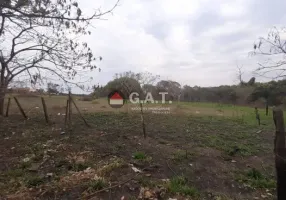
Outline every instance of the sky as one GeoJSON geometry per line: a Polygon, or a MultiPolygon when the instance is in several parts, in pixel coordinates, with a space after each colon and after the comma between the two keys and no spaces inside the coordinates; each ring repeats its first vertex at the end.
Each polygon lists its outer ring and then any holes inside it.
{"type": "MultiPolygon", "coordinates": [[[[281,27],[285,25],[286,15],[285,9],[286,1],[278,0],[201,0],[121,0],[118,7],[110,15],[106,15],[103,20],[96,20],[92,22],[91,35],[85,38],[95,55],[102,56],[103,60],[96,65],[101,68],[101,72],[95,71],[90,74],[93,78],[93,83],[105,84],[112,79],[114,74],[130,70],[136,72],[148,71],[156,75],[160,75],[162,79],[170,79],[178,82],[182,85],[214,86],[238,83],[237,76],[237,66],[242,66],[243,77],[247,82],[253,75],[253,71],[258,67],[257,63],[263,58],[256,56],[249,56],[249,52],[253,50],[253,44],[260,36],[266,36],[269,30],[274,26],[281,27]]],[[[115,4],[117,0],[99,0],[95,1],[85,0],[80,0],[79,5],[84,13],[89,13],[100,7],[102,11],[110,9],[115,4]]],[[[266,81],[258,77],[257,81],[266,81]]]]}

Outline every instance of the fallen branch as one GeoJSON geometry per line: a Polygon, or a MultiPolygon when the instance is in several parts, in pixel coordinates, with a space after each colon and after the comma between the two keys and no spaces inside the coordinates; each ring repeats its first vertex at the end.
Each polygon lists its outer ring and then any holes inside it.
{"type": "Polygon", "coordinates": [[[169,169],[177,176],[179,175],[170,167],[170,166],[168,162],[168,160],[166,160],[166,163],[169,169]]]}

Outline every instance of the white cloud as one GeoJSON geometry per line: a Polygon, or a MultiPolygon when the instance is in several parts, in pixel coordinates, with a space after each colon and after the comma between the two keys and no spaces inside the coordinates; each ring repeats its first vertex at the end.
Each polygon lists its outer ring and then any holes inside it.
{"type": "Polygon", "coordinates": [[[249,5],[251,2],[251,0],[237,0],[235,1],[225,1],[220,4],[220,6],[219,13],[223,16],[227,18],[233,18],[237,17],[241,18],[246,15],[248,11],[249,5]]]}
{"type": "MultiPolygon", "coordinates": [[[[247,66],[247,76],[251,77],[251,71],[257,67],[257,58],[248,58],[248,52],[251,51],[253,42],[261,35],[265,35],[272,24],[282,24],[277,19],[284,19],[286,15],[283,9],[270,8],[265,0],[238,0],[234,1],[220,0],[180,0],[176,1],[166,0],[121,0],[120,6],[114,10],[113,15],[107,15],[108,21],[94,21],[92,34],[87,39],[95,54],[102,55],[104,60],[98,65],[103,69],[101,73],[94,73],[95,80],[104,84],[117,72],[121,72],[129,70],[138,71],[147,70],[166,78],[171,78],[184,84],[199,85],[209,85],[232,84],[235,77],[237,62],[247,66]],[[276,13],[271,21],[271,16],[267,13],[276,13]],[[267,18],[267,22],[263,21],[263,17],[267,18]],[[270,12],[262,12],[266,9],[270,12]],[[255,14],[254,10],[260,12],[255,14]],[[259,13],[260,18],[256,17],[259,13]]],[[[91,11],[92,6],[96,8],[101,5],[104,10],[111,7],[117,0],[99,1],[91,4],[89,0],[81,0],[83,10],[87,9],[91,11]]]]}

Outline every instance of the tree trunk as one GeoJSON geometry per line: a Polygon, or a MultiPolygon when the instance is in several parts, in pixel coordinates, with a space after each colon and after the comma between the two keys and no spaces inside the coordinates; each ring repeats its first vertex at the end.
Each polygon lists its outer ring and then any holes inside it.
{"type": "Polygon", "coordinates": [[[266,112],[266,116],[268,116],[268,111],[269,107],[268,100],[266,100],[266,105],[265,106],[266,112]]]}
{"type": "Polygon", "coordinates": [[[0,115],[3,116],[4,116],[4,107],[5,97],[5,93],[0,91],[0,115]]]}
{"type": "Polygon", "coordinates": [[[1,66],[0,73],[0,116],[4,116],[4,109],[5,95],[7,91],[7,85],[9,84],[6,84],[5,77],[5,70],[7,67],[7,66],[3,61],[3,57],[4,56],[0,55],[0,62],[1,66]]]}

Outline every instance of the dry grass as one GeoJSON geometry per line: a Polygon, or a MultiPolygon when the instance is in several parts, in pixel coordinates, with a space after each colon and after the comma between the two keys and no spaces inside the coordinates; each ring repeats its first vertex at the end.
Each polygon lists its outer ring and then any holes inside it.
{"type": "Polygon", "coordinates": [[[1,118],[0,131],[3,137],[0,141],[0,163],[1,173],[0,177],[4,184],[0,184],[0,191],[8,197],[13,194],[15,199],[33,198],[44,199],[77,199],[111,185],[115,186],[110,192],[100,192],[97,197],[103,199],[119,199],[124,196],[128,199],[137,199],[143,187],[153,193],[162,187],[166,194],[163,199],[173,198],[182,199],[189,195],[189,199],[252,199],[256,197],[267,196],[263,199],[272,199],[271,193],[274,197],[273,183],[275,179],[273,175],[272,145],[273,141],[272,134],[273,122],[270,116],[261,115],[262,122],[267,125],[257,126],[252,108],[213,104],[193,103],[183,103],[166,105],[152,104],[145,105],[145,108],[171,106],[170,114],[152,114],[146,110],[145,115],[147,139],[143,139],[140,111],[131,111],[136,105],[127,104],[119,109],[114,109],[109,106],[106,99],[97,99],[96,103],[74,99],[91,127],[87,128],[77,116],[74,108],[72,129],[71,133],[63,132],[63,115],[58,116],[57,112],[64,112],[67,97],[59,96],[45,97],[51,119],[54,123],[47,126],[43,118],[40,98],[18,98],[26,111],[30,108],[39,107],[30,111],[31,119],[25,121],[18,117],[19,113],[14,102],[12,105],[10,118],[1,118]],[[253,174],[248,173],[250,165],[257,172],[264,172],[258,181],[253,174]],[[118,188],[116,185],[121,182],[131,180],[118,188]],[[32,172],[31,168],[39,164],[39,168],[32,172]],[[142,172],[135,172],[134,169],[140,169],[142,172]],[[15,196],[16,191],[22,196],[15,196]]]}

